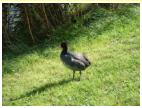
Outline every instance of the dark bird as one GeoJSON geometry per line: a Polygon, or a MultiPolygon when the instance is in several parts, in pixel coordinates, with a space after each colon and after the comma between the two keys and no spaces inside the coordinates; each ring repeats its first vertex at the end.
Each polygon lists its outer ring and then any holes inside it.
{"type": "Polygon", "coordinates": [[[80,73],[80,78],[81,76],[81,71],[86,69],[91,63],[90,62],[83,54],[77,53],[72,53],[68,51],[68,47],[66,42],[62,42],[64,43],[61,43],[62,53],[61,51],[60,57],[62,61],[66,66],[72,70],[73,70],[73,78],[74,80],[75,71],[79,71],[80,73]]]}

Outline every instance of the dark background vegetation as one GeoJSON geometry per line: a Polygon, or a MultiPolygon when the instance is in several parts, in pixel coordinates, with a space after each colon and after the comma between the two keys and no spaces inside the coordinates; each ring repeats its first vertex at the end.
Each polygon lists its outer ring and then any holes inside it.
{"type": "MultiPolygon", "coordinates": [[[[97,17],[88,18],[84,15],[88,12],[98,8],[105,8],[109,10],[114,10],[118,8],[121,8],[122,5],[129,5],[127,4],[82,4],[62,3],[42,4],[13,4],[9,4],[3,3],[3,7],[2,8],[3,12],[2,19],[2,37],[3,35],[2,41],[2,45],[3,55],[8,52],[10,52],[14,54],[18,54],[22,53],[29,48],[46,41],[47,46],[51,46],[57,42],[60,42],[67,39],[63,32],[60,36],[55,33],[56,32],[56,28],[60,27],[61,28],[65,28],[69,26],[74,23],[78,23],[77,22],[79,18],[79,22],[81,18],[82,22],[82,26],[86,26],[93,20],[97,20],[98,15],[95,16],[97,17]]],[[[134,4],[128,4],[131,5],[136,5],[134,4]]]]}
{"type": "Polygon", "coordinates": [[[33,105],[73,105],[93,105],[99,106],[112,105],[121,106],[129,105],[140,106],[140,31],[140,8],[139,4],[122,4],[114,3],[116,4],[108,3],[104,4],[102,3],[80,4],[68,3],[32,4],[2,3],[2,54],[3,58],[2,65],[2,93],[3,105],[33,105]],[[79,72],[76,72],[75,80],[72,80],[72,71],[65,67],[62,63],[59,56],[61,52],[60,45],[61,41],[68,41],[69,50],[76,52],[80,52],[85,54],[91,62],[91,66],[84,71],[80,81],[78,80],[79,76],[79,72]]]}

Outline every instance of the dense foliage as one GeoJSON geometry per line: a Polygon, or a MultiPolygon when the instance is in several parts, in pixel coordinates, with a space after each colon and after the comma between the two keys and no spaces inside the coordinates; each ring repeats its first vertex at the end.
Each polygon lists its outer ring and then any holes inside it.
{"type": "Polygon", "coordinates": [[[68,26],[72,24],[73,23],[75,23],[80,19],[84,20],[86,24],[87,23],[89,22],[87,18],[88,18],[85,14],[90,11],[96,8],[100,8],[103,7],[109,9],[115,9],[121,6],[119,5],[121,4],[72,4],[67,3],[61,4],[57,3],[49,4],[6,4],[4,3],[2,9],[3,7],[3,27],[2,25],[3,31],[3,51],[11,51],[15,53],[17,53],[22,52],[28,45],[28,47],[32,45],[32,46],[41,42],[43,42],[43,40],[47,40],[50,45],[50,41],[52,41],[56,38],[60,38],[58,37],[54,37],[54,30],[55,32],[57,27],[68,26]]]}
{"type": "MultiPolygon", "coordinates": [[[[108,105],[112,106],[116,105],[127,106],[140,106],[140,9],[139,4],[118,4],[117,9],[111,4],[86,4],[79,8],[81,9],[86,9],[80,14],[76,13],[75,7],[71,12],[67,5],[76,7],[82,4],[61,4],[65,5],[67,10],[62,11],[64,19],[56,21],[57,16],[53,16],[54,20],[48,16],[47,6],[50,4],[31,4],[26,5],[22,4],[14,4],[22,15],[16,16],[17,20],[14,20],[16,25],[11,28],[10,23],[8,27],[4,23],[7,23],[6,17],[3,12],[3,27],[5,27],[5,32],[3,28],[3,47],[6,53],[3,52],[4,60],[3,58],[2,75],[3,75],[2,82],[2,93],[3,105],[22,105],[26,106],[31,105],[42,105],[90,105],[103,106],[108,105]],[[72,71],[65,67],[61,62],[59,57],[61,50],[58,46],[59,46],[62,40],[67,40],[69,45],[69,50],[76,52],[83,52],[91,62],[91,66],[83,72],[80,82],[79,80],[79,73],[76,73],[76,78],[72,81],[72,71]],[[50,21],[51,26],[47,29],[47,21],[50,21]],[[44,7],[46,7],[46,14],[45,16],[44,7]],[[39,11],[37,15],[35,13],[39,11]],[[35,5],[39,8],[34,7],[35,5]]],[[[3,4],[3,9],[8,6],[10,4],[3,4]]],[[[60,3],[55,5],[61,5],[60,3]]],[[[77,8],[79,13],[80,10],[77,8]]],[[[52,12],[51,14],[56,14],[52,12]]]]}

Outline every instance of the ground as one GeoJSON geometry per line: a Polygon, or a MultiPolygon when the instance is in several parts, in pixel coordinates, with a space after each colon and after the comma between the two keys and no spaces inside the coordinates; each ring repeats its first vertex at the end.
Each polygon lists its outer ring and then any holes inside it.
{"type": "Polygon", "coordinates": [[[88,20],[83,22],[81,21],[65,28],[60,27],[55,31],[54,35],[59,37],[63,35],[65,39],[68,39],[69,49],[74,52],[82,52],[88,57],[91,62],[91,66],[84,71],[82,75],[80,82],[79,79],[79,72],[76,72],[75,80],[72,80],[72,71],[65,67],[60,60],[59,56],[61,51],[60,47],[60,39],[56,39],[55,42],[53,40],[54,45],[49,46],[46,42],[34,48],[30,49],[26,52],[17,56],[12,55],[10,58],[9,55],[5,55],[3,62],[3,74],[2,85],[3,105],[43,105],[98,105],[96,106],[103,105],[140,105],[140,41],[140,30],[139,26],[140,22],[139,10],[140,10],[138,6],[130,6],[115,10],[97,9],[87,14],[88,20]]]}

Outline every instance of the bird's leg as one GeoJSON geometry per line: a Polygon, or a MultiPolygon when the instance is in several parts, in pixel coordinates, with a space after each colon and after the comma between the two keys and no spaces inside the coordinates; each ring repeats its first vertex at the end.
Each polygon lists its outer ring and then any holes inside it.
{"type": "Polygon", "coordinates": [[[73,71],[73,78],[74,80],[75,71],[73,71]]]}
{"type": "Polygon", "coordinates": [[[82,74],[80,70],[80,80],[81,78],[81,74],[82,74]]]}

